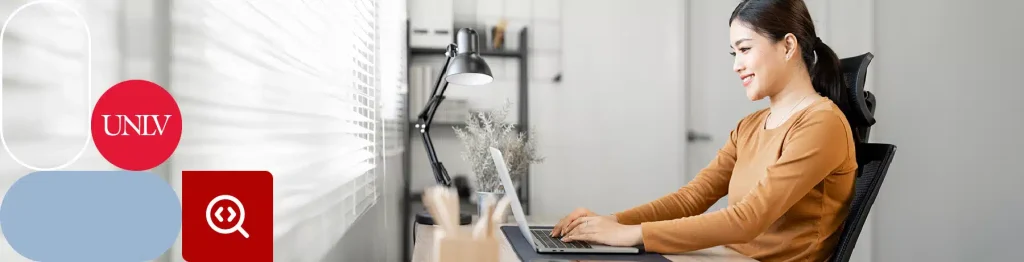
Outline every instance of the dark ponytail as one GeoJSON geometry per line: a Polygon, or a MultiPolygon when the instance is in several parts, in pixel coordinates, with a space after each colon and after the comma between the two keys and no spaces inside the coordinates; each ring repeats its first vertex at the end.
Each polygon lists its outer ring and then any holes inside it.
{"type": "MultiPolygon", "coordinates": [[[[844,93],[847,89],[846,84],[840,69],[840,61],[836,53],[828,46],[820,40],[820,38],[815,37],[815,43],[813,49],[813,54],[806,53],[810,55],[804,55],[804,60],[810,71],[814,88],[818,93],[831,99],[838,105],[843,106],[848,105],[844,93]],[[816,55],[817,61],[813,61],[816,55]]],[[[843,112],[848,112],[843,107],[843,112]]]]}
{"type": "Polygon", "coordinates": [[[787,34],[792,33],[796,38],[801,51],[802,57],[812,79],[812,85],[818,93],[831,99],[839,105],[846,105],[845,101],[840,101],[847,96],[841,95],[846,89],[846,85],[840,70],[839,59],[835,52],[817,37],[815,27],[805,3],[801,0],[743,0],[734,10],[729,20],[730,25],[735,21],[741,22],[773,41],[782,41],[787,34]]]}

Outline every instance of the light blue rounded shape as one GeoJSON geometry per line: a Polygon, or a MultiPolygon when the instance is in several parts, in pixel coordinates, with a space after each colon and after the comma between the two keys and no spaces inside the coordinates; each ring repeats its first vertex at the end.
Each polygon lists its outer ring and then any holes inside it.
{"type": "Polygon", "coordinates": [[[151,172],[111,171],[40,171],[24,176],[14,183],[7,193],[0,207],[0,229],[13,249],[23,256],[34,261],[147,261],[157,258],[172,246],[180,232],[181,222],[181,205],[176,193],[166,181],[151,172]]]}

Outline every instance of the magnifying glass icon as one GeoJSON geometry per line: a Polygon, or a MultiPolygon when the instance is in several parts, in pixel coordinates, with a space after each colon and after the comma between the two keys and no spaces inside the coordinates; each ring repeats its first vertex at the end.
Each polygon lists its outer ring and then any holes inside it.
{"type": "MultiPolygon", "coordinates": [[[[245,216],[244,208],[241,202],[233,196],[229,195],[220,195],[210,201],[206,210],[206,219],[210,227],[216,232],[223,234],[230,234],[236,232],[241,233],[246,239],[250,236],[242,227],[245,216]],[[220,221],[224,220],[222,214],[224,210],[223,207],[219,207],[216,212],[211,212],[215,203],[222,200],[228,200],[235,204],[239,209],[237,222],[233,227],[226,229],[221,228],[214,224],[212,215],[216,217],[220,221]]],[[[234,211],[231,207],[227,207],[228,214],[227,221],[232,222],[236,215],[234,211]]]]}

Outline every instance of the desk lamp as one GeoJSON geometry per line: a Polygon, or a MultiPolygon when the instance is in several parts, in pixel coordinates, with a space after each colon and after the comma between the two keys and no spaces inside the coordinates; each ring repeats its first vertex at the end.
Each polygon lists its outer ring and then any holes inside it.
{"type": "MultiPolygon", "coordinates": [[[[457,44],[449,44],[445,50],[446,62],[431,92],[431,97],[424,108],[418,116],[416,127],[422,135],[429,162],[437,184],[447,187],[452,187],[452,181],[445,167],[439,160],[429,134],[430,125],[440,104],[445,98],[444,93],[449,83],[454,83],[460,85],[482,85],[490,83],[493,79],[489,66],[478,54],[478,40],[476,32],[469,28],[463,28],[458,31],[456,38],[457,44]]],[[[420,211],[415,218],[417,223],[429,225],[436,225],[428,211],[420,211]]],[[[470,214],[460,211],[459,220],[460,225],[469,225],[472,219],[470,214]]]]}

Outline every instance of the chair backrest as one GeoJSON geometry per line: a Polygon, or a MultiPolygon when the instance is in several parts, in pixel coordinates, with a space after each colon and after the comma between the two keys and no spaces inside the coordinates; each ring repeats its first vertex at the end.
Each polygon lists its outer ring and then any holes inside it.
{"type": "Polygon", "coordinates": [[[856,144],[857,160],[859,167],[855,181],[854,196],[851,202],[849,213],[840,232],[840,237],[830,261],[843,262],[848,261],[852,253],[869,212],[874,202],[896,150],[896,146],[889,144],[868,143],[871,128],[876,122],[874,115],[876,102],[873,93],[864,90],[868,67],[874,56],[870,52],[857,56],[841,59],[840,66],[846,86],[844,90],[828,90],[826,95],[835,102],[842,109],[850,124],[856,144]]]}
{"type": "Polygon", "coordinates": [[[859,167],[855,184],[854,197],[850,206],[849,214],[844,223],[839,240],[830,261],[839,262],[848,261],[853,251],[871,207],[875,200],[895,153],[896,146],[891,144],[869,143],[858,143],[856,150],[859,167]]]}

